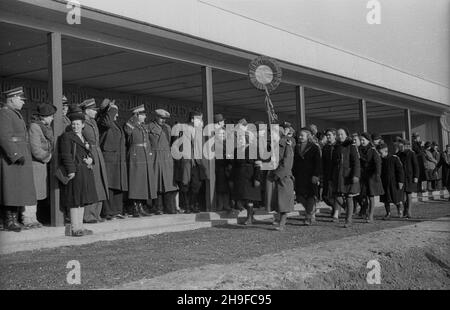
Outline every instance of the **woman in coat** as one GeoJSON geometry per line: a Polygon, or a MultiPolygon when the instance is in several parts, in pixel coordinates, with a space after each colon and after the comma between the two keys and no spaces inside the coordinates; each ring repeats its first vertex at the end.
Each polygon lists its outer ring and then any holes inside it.
{"type": "MultiPolygon", "coordinates": [[[[33,163],[32,161],[33,169],[34,183],[36,191],[36,198],[38,202],[47,198],[48,190],[48,177],[47,173],[48,169],[48,163],[51,161],[54,144],[54,139],[53,132],[51,125],[56,110],[55,106],[48,104],[40,104],[37,108],[37,114],[35,114],[30,124],[28,132],[29,136],[33,163]]],[[[23,223],[26,228],[42,227],[42,225],[37,219],[36,213],[37,211],[37,205],[32,206],[26,206],[22,216],[23,223]]]]}
{"type": "Polygon", "coordinates": [[[361,168],[361,177],[360,181],[361,187],[360,198],[361,204],[361,214],[366,218],[366,222],[369,223],[373,222],[373,216],[375,205],[375,197],[384,194],[381,178],[381,159],[379,154],[371,142],[371,137],[369,133],[365,132],[360,135],[361,144],[359,149],[361,168]]]}
{"type": "Polygon", "coordinates": [[[399,214],[399,216],[403,216],[407,218],[411,218],[412,200],[412,193],[417,192],[419,176],[420,176],[420,170],[418,161],[415,153],[411,149],[411,147],[408,140],[398,139],[395,144],[397,152],[396,154],[400,159],[402,163],[404,171],[404,195],[403,199],[404,203],[404,207],[403,214],[399,214]]]}
{"type": "Polygon", "coordinates": [[[122,127],[117,124],[118,112],[118,107],[112,102],[105,99],[101,110],[98,116],[97,120],[100,136],[100,147],[102,151],[105,162],[109,188],[109,198],[103,202],[103,215],[108,220],[116,218],[123,219],[123,196],[124,192],[128,191],[128,181],[126,161],[126,138],[122,127]]]}
{"type": "Polygon", "coordinates": [[[315,205],[319,197],[319,189],[320,177],[322,173],[322,169],[321,154],[319,146],[313,142],[311,131],[306,127],[299,130],[298,135],[298,142],[295,147],[293,169],[295,180],[295,188],[296,200],[302,204],[305,207],[306,213],[305,225],[311,225],[315,209],[315,205]]]}
{"type": "MultiPolygon", "coordinates": [[[[272,183],[270,198],[271,196],[271,209],[275,210],[280,214],[279,225],[276,229],[280,231],[286,230],[285,228],[287,217],[287,213],[294,211],[294,178],[292,172],[294,157],[293,143],[291,139],[287,134],[290,130],[289,126],[280,127],[279,140],[279,149],[278,166],[273,170],[268,171],[267,178],[267,182],[272,183]]],[[[272,132],[272,135],[276,134],[276,132],[272,132]]]]}
{"type": "Polygon", "coordinates": [[[65,208],[70,209],[71,235],[77,237],[92,234],[92,231],[83,229],[83,225],[84,207],[98,201],[93,170],[94,163],[90,145],[87,139],[82,132],[85,125],[85,117],[80,109],[73,109],[68,116],[71,121],[71,125],[72,131],[66,132],[60,137],[59,150],[60,163],[62,168],[69,179],[68,183],[61,186],[61,201],[65,208]]]}
{"type": "Polygon", "coordinates": [[[437,165],[437,169],[438,168],[442,167],[442,174],[443,186],[445,186],[448,192],[449,191],[450,193],[450,144],[447,144],[446,149],[441,155],[440,160],[437,165]]]}
{"type": "Polygon", "coordinates": [[[90,205],[85,207],[84,221],[87,223],[95,223],[104,221],[101,217],[101,213],[103,205],[103,201],[107,200],[109,195],[108,190],[108,180],[105,163],[99,143],[100,135],[96,120],[95,120],[97,113],[97,107],[94,99],[87,99],[79,105],[84,111],[86,118],[83,130],[83,134],[91,145],[91,150],[94,162],[93,169],[95,181],[95,188],[97,192],[98,201],[90,205]]]}
{"type": "Polygon", "coordinates": [[[325,132],[325,134],[327,141],[322,150],[322,177],[323,185],[322,198],[325,203],[333,208],[332,216],[334,213],[334,200],[332,180],[332,156],[336,143],[336,137],[337,133],[336,129],[332,128],[328,128],[325,132]]]}
{"type": "Polygon", "coordinates": [[[254,210],[253,212],[254,202],[261,202],[261,168],[262,162],[250,156],[250,138],[246,132],[241,138],[238,134],[237,145],[235,151],[233,166],[231,176],[232,197],[236,202],[241,203],[247,208],[247,218],[244,225],[251,225],[253,222],[254,210]]]}
{"type": "Polygon", "coordinates": [[[389,154],[387,145],[383,143],[377,147],[377,151],[378,150],[382,159],[382,168],[381,177],[383,185],[384,194],[380,196],[380,201],[384,203],[386,212],[384,219],[389,219],[391,215],[390,210],[390,204],[393,203],[396,205],[398,210],[401,209],[403,196],[403,183],[405,178],[403,169],[402,164],[398,156],[389,154]]]}
{"type": "Polygon", "coordinates": [[[348,130],[344,128],[339,128],[337,131],[337,142],[332,155],[332,176],[333,190],[335,198],[335,205],[333,217],[335,222],[338,222],[339,212],[340,207],[346,207],[346,216],[345,227],[349,227],[351,225],[354,205],[352,199],[360,193],[360,185],[359,181],[360,177],[360,163],[358,151],[352,140],[349,136],[348,130]]]}
{"type": "Polygon", "coordinates": [[[148,216],[150,215],[144,208],[145,201],[157,198],[157,192],[156,181],[152,165],[152,158],[153,154],[149,139],[148,131],[144,124],[146,117],[144,104],[132,109],[133,115],[125,125],[124,130],[127,136],[127,142],[128,188],[128,198],[133,201],[133,206],[132,213],[133,217],[148,216]]]}

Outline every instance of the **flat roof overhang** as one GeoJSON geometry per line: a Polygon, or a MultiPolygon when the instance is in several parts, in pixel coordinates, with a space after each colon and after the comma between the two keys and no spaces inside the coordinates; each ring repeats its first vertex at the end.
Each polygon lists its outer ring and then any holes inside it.
{"type": "MultiPolygon", "coordinates": [[[[69,25],[66,21],[67,10],[65,1],[25,0],[5,0],[0,3],[0,20],[6,22],[50,32],[58,32],[67,36],[100,43],[141,53],[162,57],[181,62],[210,67],[243,75],[247,75],[249,61],[259,55],[190,36],[108,13],[83,7],[81,24],[69,25]]],[[[406,108],[429,115],[439,116],[445,112],[449,112],[450,108],[448,104],[428,100],[414,96],[328,73],[315,70],[278,60],[283,70],[283,83],[295,85],[300,85],[353,98],[363,98],[371,102],[401,108],[406,108]]]]}

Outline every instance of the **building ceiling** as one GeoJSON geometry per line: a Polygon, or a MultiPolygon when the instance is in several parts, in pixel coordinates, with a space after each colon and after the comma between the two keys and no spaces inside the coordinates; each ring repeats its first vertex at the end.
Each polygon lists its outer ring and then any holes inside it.
{"type": "MultiPolygon", "coordinates": [[[[63,36],[62,41],[63,80],[65,84],[139,95],[149,95],[198,102],[202,100],[200,67],[185,63],[176,62],[163,58],[142,54],[113,47],[63,36]]],[[[0,23],[0,76],[4,79],[17,78],[44,81],[48,81],[47,60],[47,40],[46,33],[5,23],[0,23]]],[[[222,108],[265,111],[264,94],[253,87],[246,76],[214,69],[213,73],[214,93],[214,105],[222,108]]],[[[308,88],[305,89],[307,117],[335,121],[353,121],[359,119],[358,103],[356,99],[308,88]]],[[[271,96],[276,112],[291,116],[295,115],[295,86],[282,83],[271,96]]],[[[403,116],[403,110],[369,102],[367,108],[369,119],[403,116]]]]}

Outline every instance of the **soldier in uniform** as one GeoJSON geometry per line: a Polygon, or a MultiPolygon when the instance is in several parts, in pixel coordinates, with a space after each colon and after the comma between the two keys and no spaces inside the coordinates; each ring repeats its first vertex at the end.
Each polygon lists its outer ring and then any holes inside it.
{"type": "Polygon", "coordinates": [[[206,160],[203,156],[203,113],[196,111],[189,113],[189,124],[185,124],[185,127],[182,133],[182,140],[191,144],[191,150],[190,154],[183,154],[183,156],[178,162],[177,160],[178,169],[176,169],[175,180],[178,182],[180,190],[180,203],[186,210],[186,214],[191,212],[198,213],[200,210],[200,192],[205,181],[208,177],[206,160]]]}
{"type": "Polygon", "coordinates": [[[128,149],[127,153],[128,175],[128,198],[133,201],[132,213],[133,217],[147,216],[151,215],[144,209],[144,201],[157,198],[157,186],[152,164],[153,160],[152,158],[153,154],[150,144],[148,130],[144,124],[146,117],[144,104],[132,109],[133,116],[125,123],[124,130],[127,136],[127,143],[128,149]]]}
{"type": "Polygon", "coordinates": [[[171,127],[165,122],[170,117],[170,113],[161,108],[154,111],[156,115],[155,120],[150,122],[148,127],[150,143],[151,143],[153,153],[152,160],[152,165],[156,180],[157,192],[157,198],[153,203],[156,207],[156,214],[162,214],[164,209],[164,213],[173,214],[177,213],[175,202],[175,198],[176,190],[178,189],[174,181],[174,162],[171,153],[171,127]]]}
{"type": "Polygon", "coordinates": [[[115,104],[108,99],[104,99],[102,103],[100,112],[97,119],[100,135],[100,147],[103,153],[108,177],[109,193],[109,199],[105,200],[103,206],[103,214],[108,221],[114,218],[123,219],[123,196],[124,192],[128,191],[128,180],[126,162],[126,138],[122,127],[118,125],[117,121],[119,110],[115,104]]]}
{"type": "Polygon", "coordinates": [[[5,213],[5,218],[4,229],[17,232],[21,231],[21,227],[18,221],[18,212],[23,206],[30,205],[36,205],[36,193],[34,183],[31,151],[28,138],[26,125],[20,112],[25,102],[24,92],[22,87],[18,87],[4,92],[6,99],[6,103],[0,110],[0,204],[1,208],[5,213]]]}
{"type": "Polygon", "coordinates": [[[94,162],[93,166],[93,170],[98,201],[90,205],[85,206],[84,213],[84,223],[95,223],[104,221],[100,216],[102,211],[103,201],[107,200],[109,196],[108,187],[108,182],[105,162],[99,145],[100,135],[96,120],[97,112],[97,108],[95,100],[93,98],[83,101],[80,106],[84,112],[86,118],[83,130],[83,134],[91,146],[91,150],[94,162]]]}

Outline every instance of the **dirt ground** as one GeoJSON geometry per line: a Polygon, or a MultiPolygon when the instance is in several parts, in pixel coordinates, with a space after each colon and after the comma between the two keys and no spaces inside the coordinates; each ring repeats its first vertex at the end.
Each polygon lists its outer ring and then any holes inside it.
{"type": "Polygon", "coordinates": [[[367,270],[364,263],[371,257],[376,257],[382,266],[383,286],[371,288],[449,288],[449,254],[447,222],[442,223],[445,238],[434,238],[435,244],[428,241],[426,233],[410,234],[411,228],[423,221],[450,216],[450,206],[448,202],[419,203],[415,210],[416,219],[412,220],[394,219],[387,221],[379,220],[385,211],[376,209],[376,223],[366,224],[356,218],[353,228],[345,229],[342,224],[334,224],[324,215],[319,217],[315,226],[304,227],[300,218],[290,218],[286,232],[276,232],[269,223],[260,223],[253,226],[227,225],[219,227],[83,245],[9,254],[0,256],[0,289],[84,289],[107,288],[180,288],[176,285],[194,283],[187,288],[268,288],[272,289],[325,288],[368,288],[364,281],[367,270]],[[78,260],[81,265],[81,285],[69,285],[66,281],[67,272],[66,265],[69,260],[78,260]],[[404,228],[409,228],[398,235],[391,230],[404,228]],[[421,247],[416,247],[419,238],[425,238],[421,247]],[[193,274],[200,269],[199,278],[193,274]],[[217,283],[217,273],[222,277],[217,283]]]}

